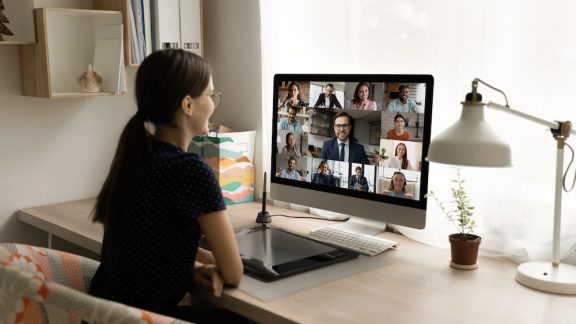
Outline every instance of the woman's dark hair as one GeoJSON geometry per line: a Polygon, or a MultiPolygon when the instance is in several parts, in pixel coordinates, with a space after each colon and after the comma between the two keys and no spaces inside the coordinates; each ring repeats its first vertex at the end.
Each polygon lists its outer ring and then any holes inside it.
{"type": "Polygon", "coordinates": [[[286,145],[288,145],[288,142],[290,135],[295,135],[291,132],[287,132],[285,137],[286,145]]]}
{"type": "Polygon", "coordinates": [[[395,156],[397,156],[397,151],[399,146],[401,145],[404,147],[405,151],[403,158],[402,157],[401,169],[406,169],[408,165],[408,154],[406,145],[404,143],[400,143],[396,146],[395,151],[395,156]]]}
{"type": "Polygon", "coordinates": [[[390,182],[389,191],[394,191],[394,186],[393,179],[394,181],[394,176],[399,175],[401,175],[403,179],[403,183],[402,192],[406,193],[406,179],[405,175],[401,172],[399,171],[395,171],[397,172],[394,172],[390,182]]]}
{"type": "Polygon", "coordinates": [[[362,86],[366,86],[368,90],[368,99],[370,99],[370,84],[366,82],[361,82],[357,84],[357,85],[354,92],[354,96],[352,102],[356,104],[359,104],[361,101],[357,93],[358,93],[359,88],[362,86]]]}
{"type": "Polygon", "coordinates": [[[145,128],[145,122],[149,122],[155,125],[171,123],[183,100],[187,96],[198,98],[210,83],[211,71],[206,61],[201,57],[190,52],[179,49],[167,49],[154,52],[145,58],[138,69],[135,84],[135,93],[137,104],[137,112],[128,122],[121,134],[109,173],[98,196],[94,211],[93,221],[103,223],[106,228],[110,227],[119,219],[121,205],[130,184],[139,172],[144,158],[150,150],[151,144],[151,135],[145,128]]]}
{"type": "Polygon", "coordinates": [[[291,90],[292,86],[296,86],[296,87],[298,90],[297,98],[300,102],[301,100],[301,92],[300,87],[298,83],[294,81],[291,81],[288,86],[288,94],[287,98],[290,98],[290,88],[291,90]]]}
{"type": "Polygon", "coordinates": [[[403,120],[406,124],[406,119],[401,113],[397,113],[395,116],[393,121],[395,122],[398,118],[404,119],[403,120]]]}

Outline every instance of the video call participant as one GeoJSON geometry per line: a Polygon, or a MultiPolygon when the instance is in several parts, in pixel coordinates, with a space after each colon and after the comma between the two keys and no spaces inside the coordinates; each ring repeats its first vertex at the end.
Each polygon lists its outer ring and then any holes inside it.
{"type": "Polygon", "coordinates": [[[324,93],[320,94],[314,106],[315,108],[319,107],[334,108],[342,108],[342,107],[334,93],[334,88],[333,84],[329,83],[327,84],[326,84],[324,93]]]}
{"type": "Polygon", "coordinates": [[[363,145],[351,140],[349,136],[352,128],[351,123],[352,119],[348,113],[341,111],[334,116],[334,130],[337,138],[324,141],[321,153],[320,158],[324,160],[333,160],[354,163],[369,164],[369,162],[363,145]]]}
{"type": "Polygon", "coordinates": [[[387,139],[396,140],[409,140],[410,138],[410,133],[406,130],[404,129],[406,121],[404,116],[399,113],[395,115],[394,120],[394,128],[387,131],[387,139]]]}
{"type": "Polygon", "coordinates": [[[364,110],[377,111],[377,105],[375,101],[370,99],[370,95],[369,84],[365,82],[362,82],[357,85],[355,90],[353,99],[351,101],[350,109],[355,110],[364,110]]]}
{"type": "Polygon", "coordinates": [[[391,158],[390,157],[389,166],[391,168],[398,169],[413,170],[410,162],[408,159],[408,154],[406,146],[404,143],[398,143],[395,149],[395,156],[391,158]]]}
{"type": "Polygon", "coordinates": [[[306,106],[306,103],[301,100],[300,89],[300,88],[299,84],[293,81],[289,84],[288,89],[288,94],[286,98],[280,106],[281,107],[302,107],[306,106]]]}
{"type": "Polygon", "coordinates": [[[300,175],[296,170],[297,161],[294,157],[290,157],[288,161],[288,165],[287,169],[282,169],[279,176],[281,178],[283,178],[295,180],[300,180],[300,175]]]}
{"type": "Polygon", "coordinates": [[[412,112],[418,113],[418,109],[416,104],[413,100],[409,98],[409,85],[400,85],[399,90],[399,98],[393,100],[389,103],[388,107],[388,111],[393,112],[403,113],[412,112]]]}
{"type": "Polygon", "coordinates": [[[292,131],[301,132],[303,131],[301,123],[296,119],[298,108],[294,107],[289,107],[288,110],[288,117],[281,120],[278,126],[279,131],[280,130],[288,130],[292,131]]]}
{"type": "Polygon", "coordinates": [[[336,186],[336,181],[331,171],[328,167],[327,163],[324,159],[318,167],[317,171],[318,172],[314,174],[312,181],[312,183],[330,186],[336,186]]]}
{"type": "Polygon", "coordinates": [[[109,173],[97,198],[93,220],[105,225],[100,264],[88,290],[91,295],[193,322],[229,322],[240,317],[223,309],[178,305],[193,283],[202,284],[215,296],[220,296],[224,285],[238,286],[244,272],[236,241],[219,185],[211,169],[200,156],[186,151],[194,135],[207,134],[209,120],[219,99],[218,93],[214,91],[210,68],[203,58],[190,52],[178,49],[157,50],[146,57],[138,68],[135,84],[137,111],[124,128],[109,173]],[[200,248],[199,243],[203,234],[210,243],[212,252],[200,248]],[[145,123],[153,123],[154,133],[147,130],[145,123]]]}
{"type": "Polygon", "coordinates": [[[369,189],[368,183],[366,177],[363,176],[363,172],[362,167],[358,166],[355,169],[355,175],[352,176],[349,182],[349,189],[352,189],[360,191],[368,191],[369,189]]]}
{"type": "Polygon", "coordinates": [[[393,174],[388,190],[384,190],[383,193],[386,195],[403,198],[414,199],[412,195],[406,192],[406,180],[405,176],[402,172],[398,171],[393,174]]]}
{"type": "Polygon", "coordinates": [[[286,139],[286,144],[283,148],[281,154],[286,154],[293,157],[300,157],[301,155],[299,150],[296,144],[295,137],[296,136],[292,133],[287,133],[286,136],[285,141],[286,139]]]}

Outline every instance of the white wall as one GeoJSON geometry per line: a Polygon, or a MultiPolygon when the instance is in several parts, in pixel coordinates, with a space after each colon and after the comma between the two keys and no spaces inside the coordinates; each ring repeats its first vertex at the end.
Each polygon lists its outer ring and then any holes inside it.
{"type": "Polygon", "coordinates": [[[128,69],[128,85],[129,94],[118,96],[94,97],[79,99],[47,99],[21,96],[18,46],[0,45],[0,241],[27,242],[37,244],[46,244],[47,235],[19,222],[14,212],[23,208],[93,197],[97,194],[109,167],[120,131],[135,109],[132,88],[134,69],[128,69]]]}
{"type": "Polygon", "coordinates": [[[212,120],[218,123],[229,127],[237,131],[256,130],[257,134],[255,155],[256,195],[260,196],[262,173],[262,110],[262,86],[259,0],[204,0],[204,28],[205,54],[213,69],[214,87],[223,92],[221,104],[214,114],[212,120]]]}

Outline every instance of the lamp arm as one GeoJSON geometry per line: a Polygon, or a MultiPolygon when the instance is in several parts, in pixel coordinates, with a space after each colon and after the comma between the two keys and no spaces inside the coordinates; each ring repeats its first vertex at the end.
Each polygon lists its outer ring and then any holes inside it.
{"type": "Polygon", "coordinates": [[[552,122],[533,116],[511,108],[507,106],[505,106],[492,102],[488,102],[487,107],[514,115],[523,119],[528,120],[533,122],[547,127],[553,130],[559,130],[561,131],[566,138],[570,134],[576,135],[576,130],[572,129],[570,122],[565,122],[562,126],[565,128],[561,130],[560,129],[561,126],[559,122],[552,122]]]}
{"type": "Polygon", "coordinates": [[[481,83],[494,90],[499,92],[503,95],[506,102],[506,107],[509,107],[508,102],[508,100],[506,94],[501,90],[485,82],[478,78],[475,78],[472,83],[473,92],[475,92],[477,88],[477,84],[480,83],[481,83]]]}

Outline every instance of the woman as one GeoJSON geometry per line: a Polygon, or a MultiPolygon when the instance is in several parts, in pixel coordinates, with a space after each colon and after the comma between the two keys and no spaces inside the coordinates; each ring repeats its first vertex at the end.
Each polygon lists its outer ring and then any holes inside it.
{"type": "Polygon", "coordinates": [[[393,175],[388,190],[384,190],[384,194],[391,196],[404,198],[413,199],[412,195],[406,192],[406,179],[404,174],[400,171],[396,171],[393,175]]]}
{"type": "Polygon", "coordinates": [[[317,173],[315,173],[313,177],[312,182],[313,183],[330,186],[336,186],[336,182],[334,177],[325,160],[323,160],[320,164],[317,169],[317,173]]]}
{"type": "Polygon", "coordinates": [[[124,128],[109,173],[97,198],[93,221],[103,223],[104,233],[100,265],[92,281],[89,291],[92,295],[190,321],[200,322],[236,315],[223,310],[177,306],[193,281],[207,283],[215,296],[220,296],[224,285],[238,286],[242,277],[243,268],[233,230],[228,219],[221,191],[212,171],[199,156],[186,152],[190,141],[194,136],[208,133],[208,121],[219,101],[219,93],[214,91],[210,69],[204,59],[187,51],[171,49],[152,52],[141,64],[137,73],[135,86],[137,111],[124,128]],[[202,234],[206,237],[212,252],[198,247],[202,234]],[[147,125],[153,125],[153,132],[148,130],[147,125]]]}
{"type": "Polygon", "coordinates": [[[406,122],[405,117],[401,114],[399,113],[395,115],[394,120],[394,128],[387,131],[387,139],[396,140],[408,140],[410,137],[410,133],[404,129],[406,122]]]}
{"type": "Polygon", "coordinates": [[[413,170],[410,162],[408,159],[408,154],[406,146],[404,143],[400,143],[396,146],[395,151],[395,156],[390,159],[389,163],[389,167],[391,168],[398,169],[413,170]]]}
{"type": "Polygon", "coordinates": [[[355,110],[366,110],[375,111],[377,108],[376,102],[370,99],[369,84],[365,82],[360,82],[362,83],[358,83],[354,92],[354,96],[351,102],[350,109],[355,110]]]}
{"type": "Polygon", "coordinates": [[[300,88],[299,84],[293,81],[289,83],[288,90],[288,94],[286,98],[283,102],[280,107],[300,107],[304,105],[304,104],[301,99],[300,92],[300,88]]]}
{"type": "Polygon", "coordinates": [[[290,132],[286,134],[286,144],[283,148],[281,154],[286,154],[292,157],[300,157],[301,155],[297,147],[294,134],[290,132]]]}

